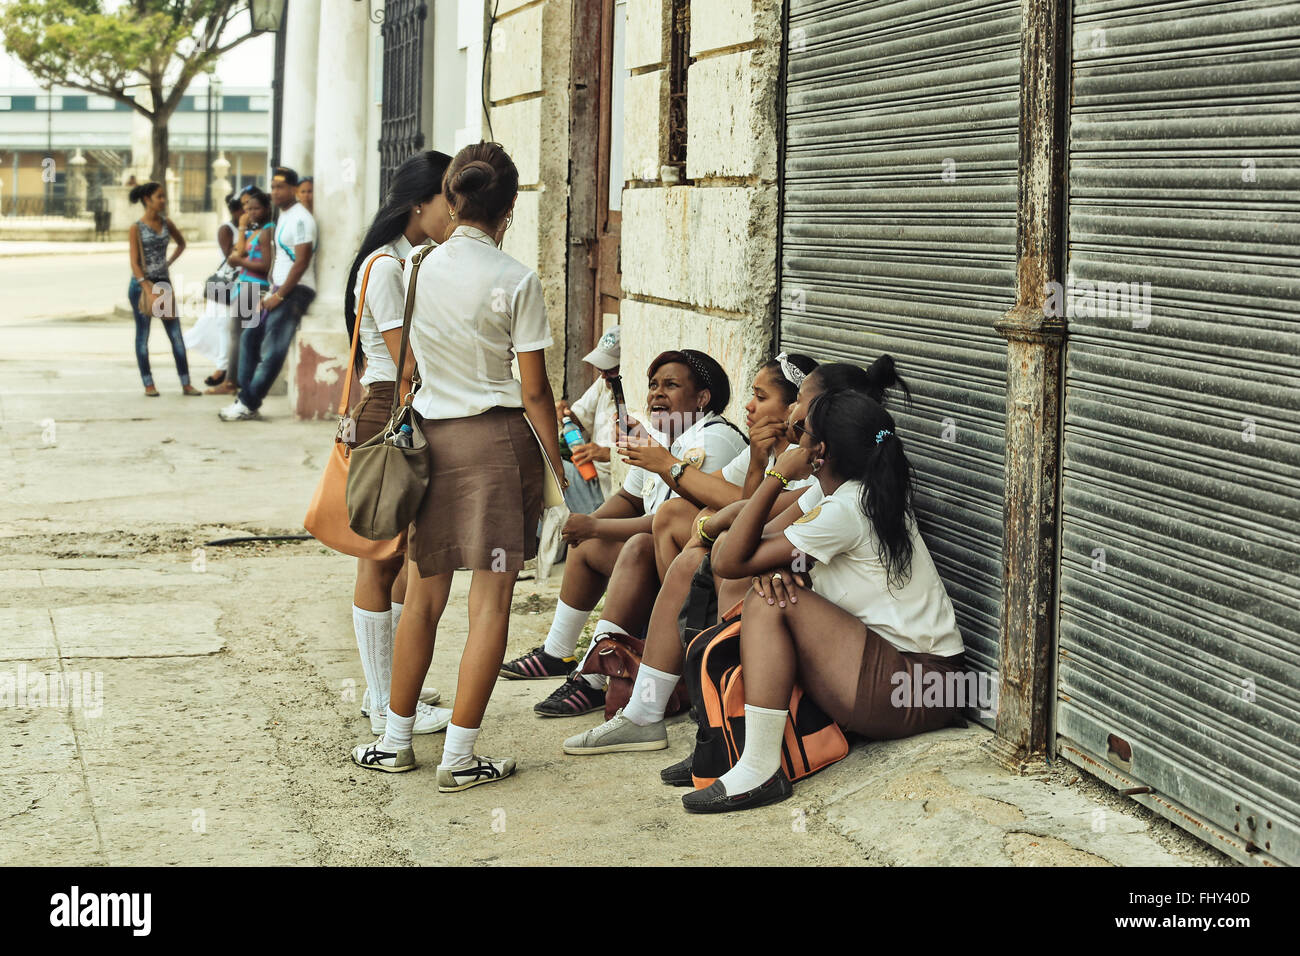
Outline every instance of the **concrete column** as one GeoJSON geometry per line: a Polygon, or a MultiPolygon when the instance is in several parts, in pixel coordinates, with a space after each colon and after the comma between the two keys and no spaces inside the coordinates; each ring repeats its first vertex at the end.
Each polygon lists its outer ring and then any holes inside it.
{"type": "MultiPolygon", "coordinates": [[[[317,0],[294,0],[288,4],[285,31],[285,66],[281,144],[281,162],[305,175],[313,169],[316,160],[314,155],[318,62],[325,62],[328,72],[353,76],[355,81],[354,64],[319,58],[318,45],[321,31],[322,8],[333,9],[341,5],[317,0]]],[[[346,26],[340,21],[325,16],[324,20],[333,32],[351,28],[351,20],[346,26]]],[[[348,0],[352,6],[366,7],[348,0]]]]}
{"type": "MultiPolygon", "coordinates": [[[[131,113],[131,162],[124,174],[123,183],[133,174],[141,185],[151,179],[153,155],[152,126],[149,120],[133,109],[131,113]]],[[[147,108],[152,109],[152,93],[147,87],[139,90],[134,94],[134,98],[147,108]]]]}
{"type": "Polygon", "coordinates": [[[212,206],[216,213],[218,223],[225,221],[228,216],[228,211],[225,206],[225,198],[232,190],[231,184],[228,178],[231,164],[221,152],[213,163],[213,180],[211,187],[212,206]]]}
{"type": "Polygon", "coordinates": [[[366,227],[363,188],[366,162],[376,161],[366,143],[367,85],[355,78],[369,75],[369,57],[367,5],[348,0],[323,0],[320,6],[319,60],[323,67],[316,76],[315,163],[310,169],[315,178],[315,205],[319,241],[316,253],[317,296],[302,324],[294,350],[290,382],[290,399],[296,415],[303,418],[328,417],[336,408],[347,361],[348,343],[343,320],[344,290],[348,271],[366,227]]]}
{"type": "Polygon", "coordinates": [[[1055,590],[1059,561],[1058,553],[1062,354],[1066,322],[1044,314],[1048,282],[1060,280],[1063,260],[1065,116],[1068,105],[1069,53],[1066,5],[1058,0],[1022,0],[1023,21],[1021,53],[1017,303],[995,326],[1008,339],[1003,571],[1003,588],[1000,628],[1000,679],[996,735],[987,748],[1000,765],[1019,773],[1042,773],[1051,748],[1054,666],[1055,590]]]}
{"type": "Polygon", "coordinates": [[[86,159],[78,148],[68,162],[68,194],[69,198],[67,214],[70,218],[78,216],[85,206],[87,193],[87,182],[85,174],[86,159]]]}

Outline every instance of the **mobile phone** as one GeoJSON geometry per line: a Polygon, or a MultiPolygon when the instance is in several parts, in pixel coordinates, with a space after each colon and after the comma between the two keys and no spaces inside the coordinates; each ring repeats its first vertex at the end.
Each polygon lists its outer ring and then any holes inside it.
{"type": "Polygon", "coordinates": [[[615,400],[617,416],[617,431],[616,440],[627,436],[629,430],[628,409],[621,382],[621,376],[615,376],[609,379],[609,384],[615,400]]]}

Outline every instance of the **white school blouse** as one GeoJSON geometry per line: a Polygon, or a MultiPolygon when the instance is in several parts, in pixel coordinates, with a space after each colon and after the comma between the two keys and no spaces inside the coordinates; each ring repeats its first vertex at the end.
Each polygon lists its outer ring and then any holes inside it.
{"type": "Polygon", "coordinates": [[[954,610],[932,558],[913,521],[909,521],[913,553],[910,579],[900,587],[888,587],[885,568],[879,557],[874,529],[861,507],[863,484],[848,480],[828,496],[822,496],[820,488],[810,488],[798,502],[805,514],[784,530],[790,544],[817,560],[810,573],[815,592],[852,614],[900,651],[949,657],[963,652],[964,644],[956,624],[954,610]]]}
{"type": "Polygon", "coordinates": [[[362,263],[356,278],[354,293],[358,304],[367,265],[372,262],[363,310],[360,316],[360,345],[367,359],[366,371],[359,383],[364,387],[376,382],[394,382],[397,377],[396,364],[381,333],[403,326],[405,294],[402,263],[409,255],[413,246],[403,235],[392,242],[378,248],[362,263]]]}
{"type": "MultiPolygon", "coordinates": [[[[730,483],[739,486],[743,490],[751,460],[749,447],[746,447],[729,462],[721,471],[721,476],[730,483]]],[[[816,478],[811,476],[802,479],[792,480],[784,490],[795,490],[808,488],[816,484],[816,478]]],[[[770,452],[765,470],[774,468],[776,456],[770,452]]]]}
{"type": "MultiPolygon", "coordinates": [[[[511,372],[515,353],[545,349],[553,344],[545,311],[539,275],[498,248],[490,235],[470,226],[459,226],[444,243],[425,254],[417,277],[410,341],[420,370],[421,384],[412,405],[426,419],[451,419],[475,416],[497,406],[523,408],[521,385],[511,372]]],[[[412,264],[409,257],[403,269],[404,283],[412,264]]]]}
{"type": "MultiPolygon", "coordinates": [[[[690,461],[703,472],[707,473],[719,470],[742,450],[747,453],[746,439],[717,413],[710,412],[681,434],[669,447],[674,457],[690,461]]],[[[662,476],[639,467],[634,467],[629,470],[623,486],[628,493],[643,500],[644,515],[653,515],[664,502],[677,495],[662,476]]]]}

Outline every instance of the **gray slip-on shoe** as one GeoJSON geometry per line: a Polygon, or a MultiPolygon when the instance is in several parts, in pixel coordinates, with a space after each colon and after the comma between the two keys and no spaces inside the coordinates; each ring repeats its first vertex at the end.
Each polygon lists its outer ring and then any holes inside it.
{"type": "Polygon", "coordinates": [[[599,726],[565,740],[563,747],[564,753],[572,755],[588,755],[606,753],[662,750],[668,747],[665,724],[663,719],[647,726],[639,726],[626,717],[621,707],[612,718],[599,726]]]}

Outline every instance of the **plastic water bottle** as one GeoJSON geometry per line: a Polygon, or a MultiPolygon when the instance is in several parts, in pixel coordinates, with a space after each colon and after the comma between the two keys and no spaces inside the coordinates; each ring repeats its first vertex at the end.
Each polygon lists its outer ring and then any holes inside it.
{"type": "Polygon", "coordinates": [[[393,443],[394,447],[408,448],[413,447],[413,431],[410,425],[404,423],[400,428],[399,432],[394,436],[393,443]]]}
{"type": "MultiPolygon", "coordinates": [[[[563,419],[563,437],[571,452],[584,443],[579,428],[567,414],[563,419]]],[[[597,472],[592,461],[587,461],[577,467],[580,475],[587,481],[594,480],[597,476],[597,472]]]]}

